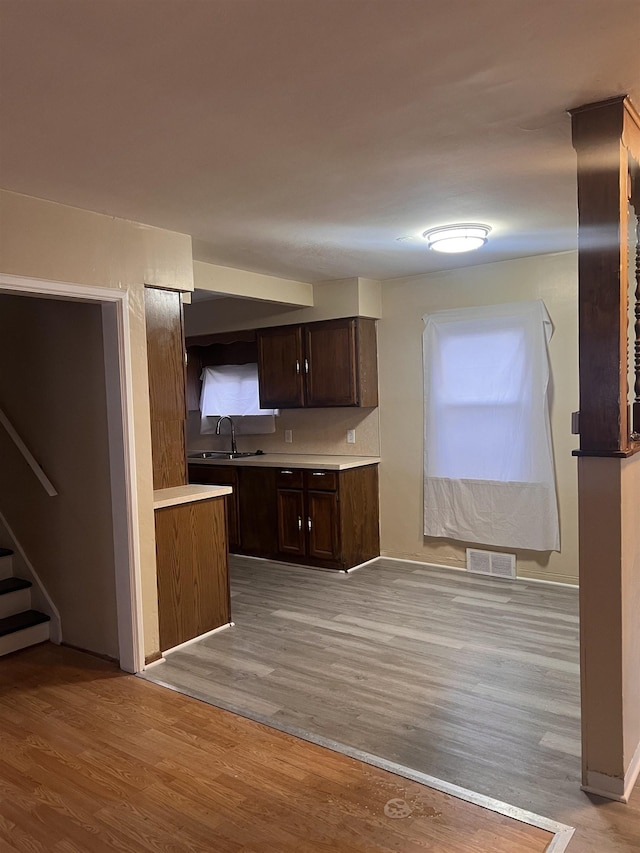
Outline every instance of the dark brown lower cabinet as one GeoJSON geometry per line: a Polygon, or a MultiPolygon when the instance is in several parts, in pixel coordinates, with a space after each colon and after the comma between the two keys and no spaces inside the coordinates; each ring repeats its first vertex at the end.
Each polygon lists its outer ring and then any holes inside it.
{"type": "Polygon", "coordinates": [[[273,558],[277,548],[277,521],[275,495],[275,469],[270,467],[239,467],[238,499],[239,503],[240,547],[236,553],[259,557],[273,558]]]}
{"type": "Polygon", "coordinates": [[[339,471],[278,469],[276,474],[277,484],[278,534],[278,558],[326,568],[347,569],[379,555],[379,515],[377,466],[373,465],[339,471]]]}
{"type": "Polygon", "coordinates": [[[234,466],[213,466],[188,464],[189,483],[229,486],[233,489],[232,494],[225,497],[227,516],[227,538],[229,551],[234,552],[239,548],[240,540],[238,494],[238,468],[234,466]]]}
{"type": "Polygon", "coordinates": [[[347,569],[378,556],[380,552],[379,525],[378,469],[376,464],[341,471],[263,467],[189,464],[189,479],[191,483],[231,485],[235,495],[227,497],[230,550],[239,554],[276,559],[325,568],[347,569]]]}
{"type": "Polygon", "coordinates": [[[339,505],[337,492],[306,491],[278,488],[277,493],[278,521],[278,550],[280,555],[303,558],[308,557],[333,564],[340,561],[340,544],[339,505]]]}
{"type": "Polygon", "coordinates": [[[275,469],[267,467],[254,467],[190,463],[188,467],[189,484],[228,485],[232,487],[233,493],[226,497],[229,550],[234,553],[270,558],[274,558],[277,553],[277,516],[275,500],[275,469]]]}
{"type": "Polygon", "coordinates": [[[157,577],[159,614],[160,650],[165,651],[177,645],[230,622],[230,600],[224,499],[220,497],[155,509],[157,577]]]}

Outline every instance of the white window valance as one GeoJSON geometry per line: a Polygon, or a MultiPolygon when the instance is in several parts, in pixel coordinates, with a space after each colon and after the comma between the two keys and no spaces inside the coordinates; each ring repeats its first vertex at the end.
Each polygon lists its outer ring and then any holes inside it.
{"type": "Polygon", "coordinates": [[[425,327],[423,337],[425,423],[424,440],[424,535],[509,548],[559,551],[559,530],[548,400],[549,367],[547,346],[552,334],[552,323],[541,300],[438,312],[424,317],[425,327]]]}

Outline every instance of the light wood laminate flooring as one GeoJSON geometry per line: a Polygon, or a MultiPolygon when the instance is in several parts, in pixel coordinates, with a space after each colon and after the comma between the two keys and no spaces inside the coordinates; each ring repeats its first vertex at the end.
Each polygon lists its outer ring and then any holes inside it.
{"type": "Polygon", "coordinates": [[[232,556],[232,611],[235,627],[180,650],[147,672],[145,677],[280,728],[338,742],[578,828],[568,848],[573,853],[635,853],[640,847],[640,791],[637,787],[628,806],[585,795],[580,790],[580,738],[578,612],[577,590],[531,582],[501,580],[384,559],[347,575],[232,556]]]}
{"type": "Polygon", "coordinates": [[[543,853],[551,838],[549,833],[447,795],[120,672],[115,665],[72,650],[45,644],[3,658],[0,676],[0,850],[5,853],[219,853],[319,853],[543,853]]]}

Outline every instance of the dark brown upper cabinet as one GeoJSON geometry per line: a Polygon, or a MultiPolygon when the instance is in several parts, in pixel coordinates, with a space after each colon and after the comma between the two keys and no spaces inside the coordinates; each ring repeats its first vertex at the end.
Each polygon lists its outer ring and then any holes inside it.
{"type": "Polygon", "coordinates": [[[304,395],[303,326],[285,326],[259,330],[257,334],[260,401],[262,408],[304,407],[304,395]]]}
{"type": "Polygon", "coordinates": [[[378,406],[377,356],[375,320],[363,318],[347,318],[307,324],[263,329],[257,331],[260,400],[262,408],[341,407],[351,406],[372,407],[378,406]]]}

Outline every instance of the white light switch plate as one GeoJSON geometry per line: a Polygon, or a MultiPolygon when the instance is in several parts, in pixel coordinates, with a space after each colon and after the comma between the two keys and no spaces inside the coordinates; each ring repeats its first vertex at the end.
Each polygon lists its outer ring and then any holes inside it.
{"type": "Polygon", "coordinates": [[[348,444],[355,444],[356,442],[356,433],[355,429],[349,429],[346,433],[346,440],[348,444]]]}
{"type": "Polygon", "coordinates": [[[290,429],[285,429],[284,434],[284,439],[285,443],[292,443],[292,430],[290,429]]]}

